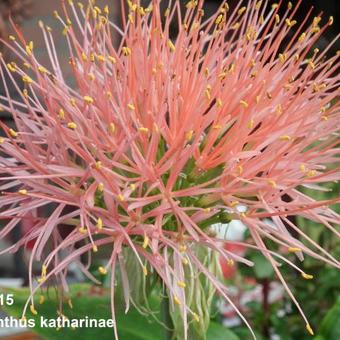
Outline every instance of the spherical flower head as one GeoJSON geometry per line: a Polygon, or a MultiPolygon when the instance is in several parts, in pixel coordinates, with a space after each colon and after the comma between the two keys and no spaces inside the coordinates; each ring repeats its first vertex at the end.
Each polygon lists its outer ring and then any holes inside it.
{"type": "Polygon", "coordinates": [[[313,50],[314,45],[333,20],[309,15],[301,26],[293,19],[297,8],[289,5],[279,17],[279,5],[269,6],[250,0],[245,8],[241,1],[232,12],[225,1],[211,18],[204,16],[203,1],[188,1],[184,13],[179,1],[175,1],[163,14],[159,1],[153,0],[147,8],[131,0],[126,9],[122,6],[122,29],[108,19],[109,8],[100,9],[91,0],[86,6],[63,3],[64,15],[55,12],[56,19],[60,22],[70,50],[70,63],[76,86],[69,87],[60,68],[51,29],[39,21],[52,67],[40,64],[32,42],[27,41],[18,30],[18,39],[12,39],[8,46],[17,55],[18,63],[1,60],[0,72],[6,95],[0,98],[2,107],[12,113],[17,129],[13,130],[0,123],[7,136],[0,140],[1,180],[0,215],[9,221],[0,231],[2,239],[33,211],[32,224],[21,240],[7,250],[14,250],[35,239],[31,260],[42,261],[42,271],[36,287],[30,271],[31,295],[25,309],[32,304],[34,293],[50,278],[57,275],[64,283],[68,265],[85,253],[96,252],[102,247],[111,246],[112,253],[107,263],[97,269],[102,276],[112,271],[112,290],[115,290],[115,268],[120,268],[127,307],[130,299],[130,285],[126,273],[126,249],[133,253],[143,276],[157,275],[167,290],[173,310],[180,314],[186,339],[189,322],[202,320],[202,311],[189,299],[189,290],[196,284],[190,280],[190,273],[201,273],[221,296],[229,301],[249,326],[229,297],[225,286],[202,254],[219,254],[231,264],[238,262],[252,266],[252,262],[222,248],[225,241],[215,235],[210,225],[239,219],[248,229],[252,239],[245,242],[230,241],[260,251],[269,262],[306,321],[308,331],[312,333],[306,317],[285,281],[277,261],[290,265],[306,279],[313,277],[265,244],[267,239],[294,253],[302,260],[305,253],[338,268],[340,262],[316,243],[288,218],[293,215],[319,222],[339,237],[333,225],[340,222],[338,215],[328,207],[337,200],[315,201],[301,191],[302,187],[320,189],[319,183],[335,181],[340,177],[336,164],[339,118],[338,91],[340,78],[336,73],[339,55],[328,57],[331,44],[322,51],[313,50]],[[14,84],[21,100],[11,99],[6,78],[14,84]],[[39,212],[52,204],[53,212],[48,218],[39,212]],[[175,38],[170,35],[171,23],[177,25],[178,33],[175,38]],[[68,233],[62,237],[59,225],[67,226],[68,233]],[[113,34],[120,35],[119,47],[114,45],[113,34]],[[15,73],[22,79],[24,88],[16,82],[15,73]],[[45,253],[48,242],[54,249],[45,253]]]}

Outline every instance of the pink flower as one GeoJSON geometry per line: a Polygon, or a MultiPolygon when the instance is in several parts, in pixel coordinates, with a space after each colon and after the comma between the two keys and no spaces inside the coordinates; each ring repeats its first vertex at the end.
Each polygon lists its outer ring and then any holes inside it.
{"type": "Polygon", "coordinates": [[[33,295],[46,280],[57,276],[66,291],[67,266],[76,260],[88,276],[87,268],[78,261],[81,254],[95,252],[104,245],[112,245],[112,254],[106,265],[98,269],[103,275],[112,270],[112,300],[114,296],[115,267],[120,268],[128,309],[130,292],[122,249],[129,248],[136,255],[144,275],[157,274],[167,289],[173,307],[181,313],[185,335],[191,319],[200,322],[199,312],[188,303],[188,272],[197,271],[205,275],[217,292],[231,303],[227,288],[199,258],[197,248],[208,248],[222,255],[231,264],[235,261],[251,265],[250,261],[225,249],[222,241],[214,236],[209,225],[238,218],[249,229],[253,243],[234,242],[260,251],[268,260],[304,319],[309,333],[313,332],[303,312],[280,272],[278,261],[291,265],[306,279],[313,278],[283,256],[267,248],[265,240],[269,238],[302,258],[305,253],[338,268],[340,263],[289,220],[288,215],[300,216],[322,224],[338,237],[339,233],[333,225],[340,222],[338,215],[327,207],[340,199],[317,202],[300,191],[303,186],[320,190],[318,184],[340,179],[338,168],[334,168],[338,151],[339,105],[336,101],[340,78],[337,74],[338,56],[326,57],[331,45],[322,51],[310,50],[334,19],[307,18],[302,25],[295,25],[294,15],[296,8],[288,8],[281,19],[278,14],[279,5],[269,8],[252,0],[247,8],[239,4],[232,13],[225,2],[213,17],[205,18],[202,8],[203,1],[188,1],[186,13],[181,13],[180,2],[175,0],[165,14],[160,11],[159,1],[154,0],[146,9],[130,0],[126,19],[123,9],[123,29],[108,20],[108,8],[100,9],[90,2],[85,8],[64,4],[64,15],[54,14],[62,25],[70,50],[70,63],[77,86],[73,89],[66,83],[60,68],[51,30],[40,22],[51,64],[50,68],[40,64],[35,54],[33,43],[25,40],[19,30],[8,46],[19,58],[16,64],[1,59],[0,78],[9,77],[21,98],[18,102],[10,97],[7,84],[3,80],[6,96],[0,98],[2,107],[12,113],[16,126],[15,131],[0,123],[7,136],[1,142],[1,218],[8,222],[0,231],[1,239],[18,226],[28,213],[54,204],[54,211],[48,218],[38,212],[30,229],[18,243],[1,252],[14,251],[36,238],[30,265],[36,260],[42,262],[42,273],[35,288],[30,270],[31,295],[26,305],[34,313],[33,295]],[[170,22],[178,25],[177,39],[170,38],[170,22]],[[62,224],[69,227],[69,235],[62,239],[58,227],[62,224]],[[121,36],[121,43],[117,49],[113,43],[113,32],[121,36]],[[23,79],[24,89],[15,81],[13,72],[23,79]],[[294,34],[286,45],[282,42],[291,30],[294,34]],[[53,250],[45,254],[47,243],[53,244],[53,250]],[[246,207],[246,212],[236,208],[240,204],[246,207]],[[300,236],[298,240],[287,228],[300,236]],[[61,251],[69,254],[60,258],[61,251]],[[75,248],[81,240],[84,245],[75,248]]]}

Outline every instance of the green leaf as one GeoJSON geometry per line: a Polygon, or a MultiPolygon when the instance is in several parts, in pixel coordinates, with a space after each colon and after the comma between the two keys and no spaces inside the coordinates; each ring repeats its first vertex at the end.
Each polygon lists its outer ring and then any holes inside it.
{"type": "Polygon", "coordinates": [[[251,259],[254,263],[254,271],[257,278],[260,279],[269,278],[273,276],[274,272],[274,271],[271,265],[267,259],[261,254],[257,253],[253,253],[251,259]]]}
{"type": "Polygon", "coordinates": [[[336,304],[335,304],[331,310],[330,310],[322,321],[319,331],[319,335],[320,335],[324,338],[330,340],[336,340],[340,339],[340,329],[339,325],[340,315],[340,300],[339,298],[336,304]]]}
{"type": "Polygon", "coordinates": [[[240,340],[238,336],[227,328],[216,322],[210,322],[210,323],[207,334],[207,340],[240,340]]]}

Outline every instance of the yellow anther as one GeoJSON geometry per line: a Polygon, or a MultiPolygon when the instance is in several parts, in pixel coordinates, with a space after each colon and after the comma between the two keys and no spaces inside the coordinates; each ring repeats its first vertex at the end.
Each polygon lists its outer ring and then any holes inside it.
{"type": "Polygon", "coordinates": [[[65,120],[65,111],[61,108],[58,113],[59,118],[63,120],[64,118],[65,120]]]}
{"type": "Polygon", "coordinates": [[[59,14],[58,11],[54,10],[53,13],[53,14],[55,18],[59,18],[59,14]]]}
{"type": "Polygon", "coordinates": [[[242,165],[238,165],[237,167],[237,171],[240,176],[242,174],[244,170],[242,165]]]}
{"type": "Polygon", "coordinates": [[[268,184],[274,188],[278,187],[277,186],[276,182],[273,180],[268,180],[268,184]]]}
{"type": "Polygon", "coordinates": [[[100,62],[105,62],[106,59],[105,56],[101,55],[97,55],[97,60],[100,62]]]}
{"type": "Polygon", "coordinates": [[[39,284],[43,284],[46,280],[46,277],[41,277],[37,279],[37,281],[39,284]]]}
{"type": "Polygon", "coordinates": [[[326,121],[328,120],[328,117],[324,115],[322,117],[321,115],[321,120],[326,121]]]}
{"type": "Polygon", "coordinates": [[[143,266],[142,268],[144,276],[147,276],[148,275],[148,271],[146,266],[143,266]]]}
{"type": "Polygon", "coordinates": [[[73,304],[71,299],[67,299],[69,300],[67,301],[70,308],[73,309],[73,304]]]}
{"type": "Polygon", "coordinates": [[[11,129],[9,129],[9,133],[11,137],[15,138],[19,135],[18,134],[15,130],[11,129]]]}
{"type": "Polygon", "coordinates": [[[196,322],[200,322],[200,319],[197,313],[193,313],[193,316],[196,322]]]}
{"type": "Polygon", "coordinates": [[[107,15],[109,14],[109,9],[108,5],[105,5],[104,10],[103,8],[103,12],[107,15]]]}
{"type": "Polygon", "coordinates": [[[306,175],[308,176],[306,177],[310,177],[308,178],[316,176],[317,173],[316,170],[309,170],[306,175]]]}
{"type": "Polygon", "coordinates": [[[139,127],[138,130],[139,132],[144,133],[148,133],[149,131],[149,129],[145,127],[139,127]]]}
{"type": "Polygon", "coordinates": [[[77,230],[82,234],[86,234],[87,233],[87,229],[83,227],[81,227],[77,230]]]}
{"type": "Polygon", "coordinates": [[[274,9],[278,8],[279,5],[276,3],[272,4],[271,8],[272,6],[272,9],[274,9]]]}
{"type": "Polygon", "coordinates": [[[76,105],[76,100],[74,98],[70,98],[69,101],[71,105],[75,107],[76,105]]]}
{"type": "Polygon", "coordinates": [[[101,218],[98,218],[97,221],[96,226],[99,230],[103,229],[103,222],[101,218]]]}
{"type": "Polygon", "coordinates": [[[144,16],[146,13],[145,9],[143,7],[139,7],[138,11],[141,16],[144,16]]]}
{"type": "Polygon", "coordinates": [[[288,135],[283,135],[279,137],[279,140],[284,141],[290,141],[291,139],[292,138],[288,135]]]}
{"type": "Polygon", "coordinates": [[[46,68],[42,66],[38,66],[38,71],[44,74],[46,74],[48,72],[46,68]]]}
{"type": "Polygon", "coordinates": [[[90,60],[91,62],[95,62],[95,55],[96,54],[92,53],[90,55],[90,60]]]}
{"type": "Polygon", "coordinates": [[[93,73],[89,73],[88,75],[88,79],[91,81],[95,80],[95,77],[93,73]]]}
{"type": "Polygon", "coordinates": [[[102,168],[102,162],[101,161],[97,161],[95,164],[95,168],[98,170],[102,168]]]}
{"type": "Polygon", "coordinates": [[[170,13],[170,8],[167,8],[164,13],[164,17],[168,17],[170,13]]]}
{"type": "Polygon", "coordinates": [[[304,164],[301,164],[299,168],[301,172],[305,172],[306,170],[306,168],[304,164]]]}
{"type": "Polygon", "coordinates": [[[259,10],[262,4],[262,1],[258,1],[255,6],[255,9],[258,10],[259,10]]]}
{"type": "Polygon", "coordinates": [[[36,309],[35,309],[33,304],[31,305],[30,306],[30,310],[33,315],[37,315],[38,313],[36,309]]]}
{"type": "Polygon", "coordinates": [[[223,80],[225,78],[227,74],[226,72],[221,72],[218,76],[219,80],[223,80]]]}
{"type": "Polygon", "coordinates": [[[334,21],[334,17],[332,16],[330,16],[328,21],[328,25],[330,26],[333,25],[334,21]]]}
{"type": "Polygon", "coordinates": [[[308,64],[311,68],[313,70],[314,70],[316,66],[315,65],[311,59],[310,61],[309,59],[308,64]]]}
{"type": "Polygon", "coordinates": [[[280,17],[277,13],[275,16],[275,20],[276,24],[279,24],[280,20],[280,17]]]}
{"type": "Polygon", "coordinates": [[[133,110],[131,111],[135,110],[135,106],[131,103],[130,102],[127,106],[129,110],[133,110]]]}
{"type": "Polygon", "coordinates": [[[188,265],[189,263],[189,262],[186,258],[182,258],[182,264],[184,265],[188,265]]]}
{"type": "Polygon", "coordinates": [[[217,25],[221,23],[223,19],[224,15],[223,14],[219,14],[215,21],[216,26],[217,25]]]}
{"type": "Polygon", "coordinates": [[[282,108],[281,104],[279,104],[275,106],[275,111],[279,114],[283,113],[282,112],[282,108]]]}
{"type": "Polygon", "coordinates": [[[313,50],[314,54],[320,53],[318,52],[321,51],[317,48],[316,48],[313,50]]]}
{"type": "Polygon", "coordinates": [[[170,40],[168,40],[167,44],[171,52],[175,52],[176,48],[172,41],[170,40]]]}
{"type": "Polygon", "coordinates": [[[309,334],[313,336],[314,334],[314,332],[310,325],[307,323],[306,326],[306,330],[307,330],[309,334]]]}
{"type": "Polygon", "coordinates": [[[321,20],[321,18],[319,15],[318,17],[314,17],[313,20],[312,26],[315,27],[317,27],[321,20]]]}
{"type": "Polygon", "coordinates": [[[179,287],[184,288],[186,287],[186,283],[182,281],[178,281],[177,284],[179,287]]]}
{"type": "Polygon", "coordinates": [[[122,48],[123,55],[124,54],[126,56],[130,56],[132,52],[130,48],[125,46],[122,48]]]}
{"type": "Polygon", "coordinates": [[[32,50],[28,44],[25,48],[27,55],[30,55],[28,56],[32,55],[32,50]]]}
{"type": "Polygon", "coordinates": [[[144,235],[144,239],[142,247],[145,249],[148,247],[149,243],[149,237],[146,235],[144,235]]]}
{"type": "Polygon", "coordinates": [[[107,273],[107,269],[103,268],[105,267],[100,266],[98,269],[99,273],[103,275],[106,275],[107,273]]]}
{"type": "Polygon", "coordinates": [[[240,103],[243,107],[247,108],[249,106],[247,102],[245,100],[241,100],[240,103]]]}
{"type": "Polygon", "coordinates": [[[197,5],[197,0],[191,0],[186,4],[186,8],[188,9],[192,9],[196,7],[197,5]]]}
{"type": "Polygon", "coordinates": [[[17,39],[12,35],[9,35],[9,40],[14,41],[17,39]]]}
{"type": "Polygon", "coordinates": [[[112,56],[109,56],[107,57],[108,59],[112,64],[116,64],[117,61],[115,60],[117,59],[112,56]]]}
{"type": "Polygon", "coordinates": [[[206,98],[209,100],[211,99],[211,94],[209,89],[207,87],[204,92],[206,98]]]}
{"type": "Polygon", "coordinates": [[[293,5],[292,2],[288,2],[288,5],[287,6],[289,10],[292,9],[293,5]]]}
{"type": "Polygon", "coordinates": [[[222,125],[220,124],[216,124],[212,126],[212,128],[218,130],[222,128],[222,125]]]}
{"type": "Polygon", "coordinates": [[[111,122],[108,127],[108,130],[110,134],[114,134],[114,133],[116,129],[116,127],[114,123],[112,122],[111,122]]]}
{"type": "Polygon", "coordinates": [[[3,144],[5,141],[6,140],[2,137],[0,137],[0,144],[3,144]]]}
{"type": "Polygon", "coordinates": [[[69,26],[65,26],[63,29],[62,33],[63,35],[67,35],[67,34],[69,30],[69,26]]]}
{"type": "Polygon", "coordinates": [[[219,109],[220,108],[223,106],[223,103],[221,99],[219,98],[218,97],[216,101],[216,105],[219,109]]]}
{"type": "Polygon", "coordinates": [[[234,260],[232,259],[227,259],[227,264],[230,266],[234,266],[234,260]]]}
{"type": "Polygon", "coordinates": [[[84,53],[86,52],[82,52],[81,57],[83,61],[87,61],[88,59],[86,54],[84,53]]]}
{"type": "Polygon", "coordinates": [[[254,125],[254,121],[252,118],[248,123],[247,125],[248,129],[253,129],[254,125]]]}
{"type": "Polygon", "coordinates": [[[194,132],[193,130],[189,130],[187,133],[186,131],[185,138],[187,141],[191,141],[193,137],[194,132]]]}
{"type": "Polygon", "coordinates": [[[247,28],[246,37],[248,41],[250,41],[255,40],[256,36],[256,32],[254,28],[250,26],[250,27],[247,28]]]}
{"type": "Polygon", "coordinates": [[[29,76],[25,75],[22,77],[23,82],[29,84],[31,84],[33,81],[29,76]]]}
{"type": "Polygon", "coordinates": [[[100,182],[97,187],[97,189],[99,192],[103,192],[104,190],[104,184],[101,182],[100,182]]]}
{"type": "Polygon", "coordinates": [[[77,128],[77,124],[74,122],[69,122],[67,125],[68,128],[74,130],[77,128]]]}
{"type": "Polygon", "coordinates": [[[246,10],[248,8],[244,6],[240,8],[237,13],[239,14],[237,15],[242,15],[246,10]]]}
{"type": "Polygon", "coordinates": [[[39,303],[40,305],[44,303],[45,301],[45,297],[42,295],[40,295],[39,299],[39,303]]]}
{"type": "Polygon", "coordinates": [[[279,59],[282,64],[286,61],[286,54],[281,54],[280,52],[279,57],[279,59]]]}
{"type": "Polygon", "coordinates": [[[305,39],[306,35],[306,33],[304,32],[299,36],[298,41],[301,42],[305,39]]]}
{"type": "Polygon", "coordinates": [[[15,64],[11,64],[9,63],[8,62],[7,67],[10,71],[14,73],[15,71],[16,73],[16,69],[15,64]]]}
{"type": "Polygon", "coordinates": [[[102,11],[98,6],[94,6],[94,10],[100,14],[102,13],[102,11]]]}
{"type": "Polygon", "coordinates": [[[289,247],[288,250],[288,252],[294,253],[302,251],[300,250],[302,249],[295,247],[289,247]]]}
{"type": "Polygon", "coordinates": [[[46,277],[47,271],[47,266],[46,265],[42,265],[41,274],[42,277],[46,277]]]}
{"type": "Polygon", "coordinates": [[[288,27],[292,27],[293,26],[297,23],[296,20],[291,20],[287,18],[286,20],[285,18],[285,22],[288,27]]]}
{"type": "Polygon", "coordinates": [[[183,253],[186,252],[187,248],[187,246],[183,244],[182,243],[179,247],[179,251],[183,253]]]}
{"type": "Polygon", "coordinates": [[[181,302],[177,296],[174,296],[174,301],[177,305],[181,305],[181,302]]]}
{"type": "Polygon", "coordinates": [[[301,274],[304,279],[309,280],[313,279],[313,275],[307,274],[303,272],[301,274]]]}
{"type": "Polygon", "coordinates": [[[83,97],[84,100],[86,104],[90,105],[94,103],[94,99],[91,97],[87,95],[83,97]]]}
{"type": "Polygon", "coordinates": [[[258,94],[255,99],[256,103],[258,104],[260,102],[261,98],[260,94],[259,96],[258,94]]]}
{"type": "Polygon", "coordinates": [[[98,252],[98,247],[95,245],[93,245],[92,248],[93,252],[96,252],[94,253],[98,252]]]}
{"type": "Polygon", "coordinates": [[[117,195],[117,197],[118,201],[122,202],[126,200],[125,199],[123,195],[121,194],[117,195]]]}
{"type": "Polygon", "coordinates": [[[314,33],[318,33],[320,31],[320,27],[316,26],[317,27],[312,27],[311,32],[314,33]]]}
{"type": "Polygon", "coordinates": [[[28,193],[29,192],[25,189],[22,189],[17,192],[21,195],[27,195],[28,193]]]}
{"type": "Polygon", "coordinates": [[[234,207],[238,205],[239,203],[239,201],[231,201],[229,205],[232,207],[234,207]]]}
{"type": "Polygon", "coordinates": [[[136,185],[133,183],[129,185],[130,190],[133,191],[136,189],[136,185]]]}

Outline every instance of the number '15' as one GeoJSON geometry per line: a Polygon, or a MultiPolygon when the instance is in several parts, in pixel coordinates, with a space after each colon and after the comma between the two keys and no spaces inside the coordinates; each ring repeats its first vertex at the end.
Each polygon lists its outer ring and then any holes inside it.
{"type": "Polygon", "coordinates": [[[14,304],[14,298],[13,294],[0,294],[0,306],[2,305],[6,305],[10,306],[14,304]]]}

